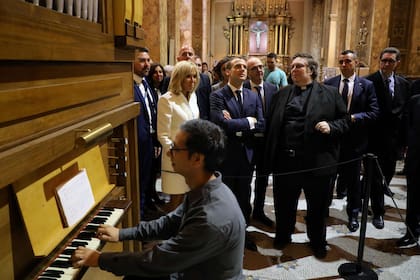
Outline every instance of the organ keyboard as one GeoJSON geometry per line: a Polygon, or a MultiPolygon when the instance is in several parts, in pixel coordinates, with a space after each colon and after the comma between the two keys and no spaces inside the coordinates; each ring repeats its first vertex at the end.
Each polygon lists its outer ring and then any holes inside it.
{"type": "Polygon", "coordinates": [[[33,278],[42,280],[51,279],[71,280],[76,278],[83,274],[83,268],[72,268],[71,258],[74,251],[78,246],[81,246],[96,250],[100,250],[105,243],[96,237],[96,232],[99,225],[103,224],[112,226],[116,226],[120,221],[130,204],[129,202],[122,204],[123,201],[110,201],[106,206],[98,210],[92,218],[84,224],[81,230],[76,233],[62,248],[59,252],[54,253],[50,261],[45,265],[43,265],[44,269],[33,278]],[[116,203],[120,207],[125,207],[121,208],[114,207],[116,203]]]}

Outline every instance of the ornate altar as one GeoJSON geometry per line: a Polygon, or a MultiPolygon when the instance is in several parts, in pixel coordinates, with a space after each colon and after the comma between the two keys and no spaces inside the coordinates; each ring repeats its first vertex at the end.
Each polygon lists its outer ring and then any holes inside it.
{"type": "Polygon", "coordinates": [[[279,62],[285,64],[289,57],[289,41],[292,35],[292,19],[289,8],[289,4],[287,0],[235,0],[232,6],[232,13],[227,19],[229,26],[226,34],[229,39],[229,55],[243,55],[264,56],[268,53],[272,52],[277,54],[280,60],[279,62]]]}

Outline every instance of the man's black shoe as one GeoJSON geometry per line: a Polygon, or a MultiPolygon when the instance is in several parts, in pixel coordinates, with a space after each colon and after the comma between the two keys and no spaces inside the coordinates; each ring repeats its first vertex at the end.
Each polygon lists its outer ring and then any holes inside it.
{"type": "Polygon", "coordinates": [[[313,253],[316,258],[318,259],[322,259],[326,257],[327,255],[327,250],[325,246],[321,246],[323,247],[316,248],[312,248],[313,253]]]}
{"type": "Polygon", "coordinates": [[[273,227],[274,226],[274,222],[270,219],[263,213],[259,213],[261,214],[253,214],[253,219],[269,227],[273,227]]]}
{"type": "Polygon", "coordinates": [[[310,247],[312,251],[314,256],[318,259],[322,259],[326,257],[327,253],[327,249],[326,245],[316,245],[309,243],[309,247],[310,247]]]}
{"type": "Polygon", "coordinates": [[[246,235],[245,240],[245,248],[251,251],[257,251],[257,247],[255,243],[251,238],[246,235]]]}
{"type": "Polygon", "coordinates": [[[287,245],[291,243],[291,239],[283,240],[274,239],[273,244],[274,249],[281,250],[283,250],[287,245]]]}
{"type": "Polygon", "coordinates": [[[350,218],[350,219],[347,226],[348,226],[348,229],[352,232],[353,232],[357,231],[359,227],[359,223],[357,219],[358,218],[350,218]]]}
{"type": "Polygon", "coordinates": [[[157,211],[157,208],[154,202],[150,199],[151,200],[146,201],[145,205],[148,209],[149,210],[153,211],[157,211]]]}
{"type": "Polygon", "coordinates": [[[375,228],[379,229],[383,229],[384,227],[384,221],[383,216],[379,215],[380,216],[374,216],[372,220],[372,224],[373,224],[375,228]]]}
{"type": "Polygon", "coordinates": [[[158,197],[153,198],[153,202],[157,205],[164,205],[166,203],[165,200],[162,199],[157,196],[158,197]]]}
{"type": "Polygon", "coordinates": [[[337,193],[336,198],[339,199],[344,199],[345,198],[347,194],[345,193],[337,193]]]}
{"type": "Polygon", "coordinates": [[[417,245],[418,239],[418,237],[416,238],[411,237],[409,234],[406,234],[396,242],[396,246],[399,248],[411,248],[417,245]]]}

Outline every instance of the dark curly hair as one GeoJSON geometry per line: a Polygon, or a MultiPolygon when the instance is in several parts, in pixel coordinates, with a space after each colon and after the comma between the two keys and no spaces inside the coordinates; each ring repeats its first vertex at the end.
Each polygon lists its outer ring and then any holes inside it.
{"type": "Polygon", "coordinates": [[[222,129],[217,125],[209,121],[201,119],[194,119],[185,122],[180,127],[181,130],[187,133],[186,147],[190,154],[195,153],[199,153],[205,156],[204,160],[205,164],[204,168],[209,172],[213,172],[217,170],[223,161],[225,156],[225,146],[226,138],[222,129]]]}
{"type": "Polygon", "coordinates": [[[317,78],[318,72],[318,62],[316,61],[315,60],[311,54],[307,53],[296,53],[292,58],[292,60],[299,57],[299,58],[303,58],[307,61],[309,69],[312,71],[311,77],[313,81],[314,80],[317,78]]]}

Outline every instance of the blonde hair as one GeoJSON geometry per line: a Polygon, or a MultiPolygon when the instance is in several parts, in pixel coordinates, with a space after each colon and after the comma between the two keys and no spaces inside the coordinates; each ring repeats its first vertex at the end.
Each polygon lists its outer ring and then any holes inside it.
{"type": "Polygon", "coordinates": [[[197,79],[196,83],[192,91],[193,92],[196,90],[200,82],[200,75],[199,71],[197,67],[194,62],[188,61],[179,61],[175,66],[171,75],[171,78],[169,83],[168,90],[169,91],[176,95],[178,95],[182,93],[183,92],[182,85],[183,80],[188,76],[192,74],[196,75],[197,79]]]}

